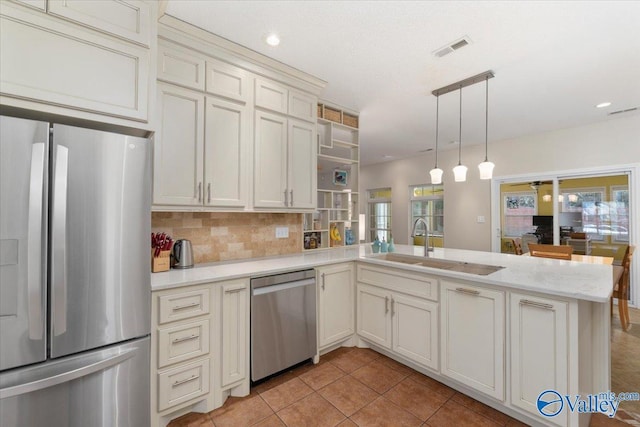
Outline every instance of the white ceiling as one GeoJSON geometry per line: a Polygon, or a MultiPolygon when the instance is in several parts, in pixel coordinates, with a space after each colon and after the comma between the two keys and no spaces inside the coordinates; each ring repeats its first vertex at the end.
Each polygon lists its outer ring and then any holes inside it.
{"type": "MultiPolygon", "coordinates": [[[[640,113],[632,112],[609,117],[606,113],[640,106],[640,1],[273,1],[244,1],[168,0],[167,13],[202,28],[327,81],[322,99],[361,112],[361,162],[370,164],[392,159],[412,156],[425,149],[435,147],[435,119],[436,99],[430,91],[492,69],[496,76],[489,81],[489,141],[496,141],[640,113]],[[473,43],[443,58],[434,57],[432,52],[467,35],[473,43]],[[283,39],[279,47],[265,45],[264,37],[274,31],[283,39]],[[596,109],[594,105],[606,101],[613,102],[609,108],[596,109]]],[[[463,89],[463,117],[462,146],[485,143],[485,86],[481,83],[463,89]]],[[[459,121],[459,95],[457,91],[440,97],[440,149],[457,149],[459,121]]]]}

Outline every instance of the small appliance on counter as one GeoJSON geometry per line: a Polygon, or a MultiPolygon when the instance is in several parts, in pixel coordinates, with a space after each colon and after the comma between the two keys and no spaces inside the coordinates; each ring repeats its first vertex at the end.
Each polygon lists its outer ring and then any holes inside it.
{"type": "Polygon", "coordinates": [[[173,246],[172,263],[172,268],[181,269],[191,268],[194,266],[192,245],[190,241],[185,239],[180,239],[175,242],[173,246]]]}

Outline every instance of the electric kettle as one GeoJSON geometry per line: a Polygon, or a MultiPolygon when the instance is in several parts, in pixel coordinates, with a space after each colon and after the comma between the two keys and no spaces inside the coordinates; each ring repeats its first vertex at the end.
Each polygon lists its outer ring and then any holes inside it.
{"type": "Polygon", "coordinates": [[[185,239],[180,239],[175,242],[173,246],[172,261],[172,268],[181,269],[191,268],[194,266],[193,257],[193,253],[192,246],[190,241],[185,239]]]}

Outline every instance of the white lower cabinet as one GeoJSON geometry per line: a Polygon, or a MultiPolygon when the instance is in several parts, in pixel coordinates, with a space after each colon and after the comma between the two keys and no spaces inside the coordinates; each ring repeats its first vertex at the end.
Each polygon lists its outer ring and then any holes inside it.
{"type": "Polygon", "coordinates": [[[385,348],[408,360],[437,371],[439,363],[438,340],[439,332],[437,293],[437,281],[429,277],[407,272],[402,272],[396,269],[387,269],[358,265],[357,301],[357,332],[360,337],[385,348]],[[424,297],[435,297],[434,301],[424,297]],[[398,292],[399,288],[406,292],[398,292]]]}
{"type": "Polygon", "coordinates": [[[319,350],[351,337],[355,333],[354,320],[354,269],[353,262],[331,266],[317,268],[318,296],[318,332],[319,350]]]}
{"type": "MultiPolygon", "coordinates": [[[[563,395],[568,394],[569,381],[568,350],[568,302],[517,293],[510,293],[510,310],[511,404],[540,418],[537,406],[537,398],[545,390],[553,389],[563,395]]],[[[566,410],[559,415],[545,419],[545,421],[563,425],[567,424],[566,410]]],[[[552,412],[556,409],[550,406],[548,410],[552,412]]]]}
{"type": "Polygon", "coordinates": [[[240,381],[247,379],[248,368],[249,338],[249,279],[241,279],[225,282],[220,286],[221,306],[221,345],[220,349],[221,369],[221,386],[224,388],[240,381]]]}
{"type": "Polygon", "coordinates": [[[501,401],[505,401],[505,293],[501,291],[480,287],[465,283],[441,280],[441,314],[442,326],[441,349],[441,370],[442,374],[483,393],[501,401]]]}

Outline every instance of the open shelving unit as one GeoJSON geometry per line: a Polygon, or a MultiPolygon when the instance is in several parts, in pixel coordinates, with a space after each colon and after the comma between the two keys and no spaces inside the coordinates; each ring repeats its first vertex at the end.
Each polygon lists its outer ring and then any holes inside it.
{"type": "Polygon", "coordinates": [[[319,104],[317,126],[317,154],[318,173],[317,208],[315,212],[304,214],[303,229],[303,246],[305,250],[323,249],[344,246],[347,240],[347,231],[353,236],[351,244],[359,244],[359,196],[358,191],[359,169],[359,133],[358,128],[337,121],[349,117],[349,123],[358,124],[358,117],[355,113],[323,104],[319,104]],[[341,237],[341,241],[333,241],[330,236],[332,227],[336,227],[341,237]],[[332,113],[324,116],[325,108],[332,113]]]}

